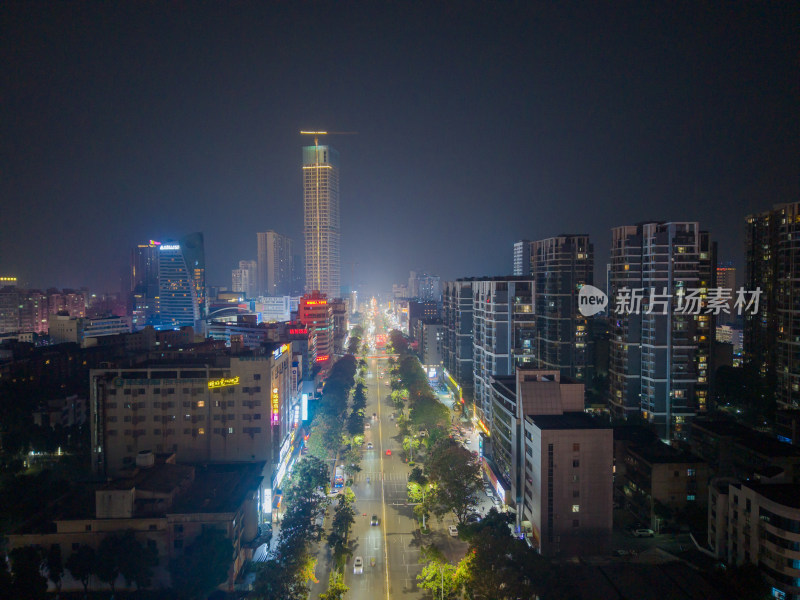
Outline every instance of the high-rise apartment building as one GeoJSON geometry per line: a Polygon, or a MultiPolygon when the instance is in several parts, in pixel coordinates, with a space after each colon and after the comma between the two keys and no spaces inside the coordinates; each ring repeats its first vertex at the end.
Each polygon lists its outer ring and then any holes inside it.
{"type": "Polygon", "coordinates": [[[529,368],[535,365],[535,343],[534,284],[530,277],[507,276],[472,280],[473,312],[473,366],[474,402],[477,415],[488,427],[492,419],[491,377],[495,375],[512,375],[517,367],[529,368]]]}
{"type": "Polygon", "coordinates": [[[45,333],[48,331],[48,308],[47,297],[40,290],[28,290],[21,298],[19,313],[20,317],[20,330],[24,332],[45,333]]]}
{"type": "Polygon", "coordinates": [[[11,333],[20,331],[20,299],[22,292],[14,285],[8,285],[0,289],[0,333],[11,333]]]}
{"type": "Polygon", "coordinates": [[[469,280],[460,280],[445,282],[443,290],[443,309],[444,337],[442,346],[443,360],[443,365],[447,372],[445,379],[446,384],[451,387],[457,398],[472,398],[473,392],[473,317],[474,305],[472,293],[472,284],[469,280]]]}
{"type": "Polygon", "coordinates": [[[746,311],[744,315],[744,349],[746,361],[756,366],[769,383],[775,382],[776,396],[780,409],[800,409],[800,351],[798,344],[800,337],[800,256],[800,202],[777,206],[772,210],[746,217],[746,279],[744,287],[748,290],[761,289],[758,312],[746,311]]]}
{"type": "Polygon", "coordinates": [[[239,263],[239,268],[232,270],[232,291],[240,293],[246,298],[251,299],[256,297],[257,283],[257,262],[249,260],[241,260],[239,263]]]}
{"type": "Polygon", "coordinates": [[[717,264],[715,279],[715,287],[727,290],[731,290],[731,297],[728,303],[728,314],[721,314],[717,322],[733,322],[736,320],[734,307],[736,296],[736,269],[731,261],[717,264]]]}
{"type": "Polygon", "coordinates": [[[661,438],[684,437],[688,420],[707,410],[710,346],[715,334],[714,316],[706,313],[707,291],[713,281],[716,252],[707,232],[701,231],[697,222],[651,222],[630,226],[615,227],[612,232],[609,308],[611,315],[610,364],[610,407],[614,415],[621,417],[640,412],[644,418],[655,425],[661,438]],[[620,298],[631,299],[621,312],[617,310],[620,298]],[[697,310],[685,310],[690,303],[697,303],[697,310]]]}
{"type": "Polygon", "coordinates": [[[513,250],[513,275],[518,276],[525,276],[530,274],[531,262],[531,246],[532,242],[528,240],[521,240],[514,243],[513,250]]]}
{"type": "Polygon", "coordinates": [[[416,298],[422,300],[428,300],[438,302],[442,301],[442,287],[440,277],[431,275],[425,273],[419,274],[415,271],[411,271],[406,295],[410,298],[416,298]]]}
{"type": "Polygon", "coordinates": [[[292,239],[269,229],[269,231],[257,233],[257,285],[258,295],[267,296],[285,296],[294,293],[293,285],[294,267],[293,244],[292,239]]]}
{"type": "Polygon", "coordinates": [[[178,242],[166,241],[159,246],[159,328],[164,329],[175,329],[185,326],[196,327],[199,321],[206,316],[205,267],[203,233],[194,233],[185,237],[178,242]]]}
{"type": "Polygon", "coordinates": [[[304,227],[305,253],[305,292],[318,291],[332,298],[340,296],[340,224],[339,201],[339,154],[332,146],[316,145],[303,147],[303,167],[304,227]]]}
{"type": "Polygon", "coordinates": [[[578,294],[583,285],[593,285],[594,254],[588,235],[562,235],[530,243],[530,275],[535,284],[536,344],[535,352],[537,368],[555,370],[580,382],[591,382],[593,369],[593,343],[589,334],[589,318],[581,315],[578,309],[578,294]]]}

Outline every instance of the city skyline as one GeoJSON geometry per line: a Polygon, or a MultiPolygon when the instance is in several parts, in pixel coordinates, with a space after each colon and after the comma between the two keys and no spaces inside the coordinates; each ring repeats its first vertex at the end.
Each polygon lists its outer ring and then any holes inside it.
{"type": "Polygon", "coordinates": [[[7,173],[0,190],[15,211],[6,211],[0,245],[0,271],[37,287],[88,287],[99,292],[119,290],[119,273],[135,243],[204,231],[209,285],[226,285],[239,259],[252,257],[252,234],[270,227],[301,240],[299,127],[357,130],[360,135],[334,140],[348,164],[342,211],[342,263],[359,262],[355,279],[385,290],[418,263],[445,278],[511,273],[510,248],[518,239],[542,239],[566,232],[588,233],[596,247],[596,277],[611,244],[611,228],[625,222],[696,220],[719,242],[719,256],[743,269],[744,217],[798,197],[798,86],[796,9],[787,6],[672,9],[657,4],[606,11],[587,5],[573,10],[531,6],[494,10],[483,4],[455,14],[448,6],[319,10],[303,20],[304,36],[297,36],[300,11],[297,7],[196,8],[187,22],[178,9],[107,7],[87,12],[69,5],[5,5],[0,13],[9,33],[0,44],[5,57],[3,113],[16,116],[2,125],[7,173]],[[328,51],[320,54],[297,41],[309,35],[328,51]],[[201,33],[210,22],[220,34],[207,40],[201,33]],[[49,53],[50,43],[72,48],[71,53],[49,53]],[[480,231],[480,250],[466,232],[480,231]]]}

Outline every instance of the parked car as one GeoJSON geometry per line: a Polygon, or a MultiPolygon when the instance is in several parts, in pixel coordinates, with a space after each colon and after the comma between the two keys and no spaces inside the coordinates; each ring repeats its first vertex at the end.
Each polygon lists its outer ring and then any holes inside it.
{"type": "Polygon", "coordinates": [[[635,529],[632,533],[634,537],[654,537],[654,530],[647,528],[640,528],[639,529],[635,529]]]}
{"type": "Polygon", "coordinates": [[[450,536],[454,537],[458,537],[458,530],[456,526],[451,524],[448,528],[449,534],[450,536]]]}
{"type": "Polygon", "coordinates": [[[378,516],[374,514],[371,518],[371,526],[378,526],[379,522],[378,516]]]}
{"type": "Polygon", "coordinates": [[[387,449],[386,451],[386,455],[389,456],[391,456],[392,452],[390,449],[387,449]]]}
{"type": "Polygon", "coordinates": [[[377,419],[377,414],[374,412],[372,415],[373,420],[374,419],[377,419]]]}
{"type": "Polygon", "coordinates": [[[469,515],[468,515],[466,519],[467,523],[475,523],[480,521],[481,520],[481,516],[477,513],[473,513],[469,515]]]}
{"type": "Polygon", "coordinates": [[[370,423],[368,422],[367,421],[364,425],[365,429],[370,429],[371,427],[370,423]]]}
{"type": "Polygon", "coordinates": [[[372,442],[368,442],[367,445],[367,449],[373,449],[373,444],[372,442]]]}
{"type": "Polygon", "coordinates": [[[354,574],[362,574],[363,572],[363,558],[359,556],[355,558],[354,563],[354,568],[353,570],[354,574]]]}

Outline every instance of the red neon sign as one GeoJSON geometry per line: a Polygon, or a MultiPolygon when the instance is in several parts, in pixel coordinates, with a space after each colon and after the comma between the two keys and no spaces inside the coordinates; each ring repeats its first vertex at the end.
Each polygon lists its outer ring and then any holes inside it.
{"type": "Polygon", "coordinates": [[[307,335],[308,333],[308,329],[289,329],[289,334],[292,335],[307,335]]]}
{"type": "Polygon", "coordinates": [[[321,355],[316,357],[316,362],[323,362],[329,359],[329,356],[327,355],[321,355]]]}

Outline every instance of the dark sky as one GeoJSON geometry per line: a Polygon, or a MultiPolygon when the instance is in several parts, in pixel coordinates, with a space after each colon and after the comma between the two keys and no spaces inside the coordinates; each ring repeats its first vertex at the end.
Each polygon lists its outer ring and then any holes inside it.
{"type": "Polygon", "coordinates": [[[604,271],[612,226],[646,220],[699,220],[720,244],[720,258],[742,262],[744,215],[800,198],[800,19],[796,3],[565,3],[427,3],[411,4],[298,3],[23,3],[3,2],[0,9],[0,275],[16,275],[33,286],[89,286],[95,291],[117,291],[130,246],[145,240],[175,237],[197,230],[205,232],[209,284],[230,285],[230,271],[240,258],[256,258],[255,232],[272,229],[291,235],[302,248],[301,127],[355,132],[359,135],[330,139],[341,153],[342,276],[345,285],[356,260],[356,278],[378,288],[406,279],[411,268],[446,277],[509,273],[513,240],[582,232],[593,235],[598,272],[604,271]]]}

